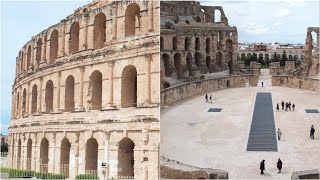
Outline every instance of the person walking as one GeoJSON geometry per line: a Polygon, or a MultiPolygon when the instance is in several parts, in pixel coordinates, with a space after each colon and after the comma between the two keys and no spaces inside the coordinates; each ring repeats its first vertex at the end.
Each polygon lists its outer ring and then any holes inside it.
{"type": "Polygon", "coordinates": [[[281,102],[282,110],[284,110],[284,102],[283,101],[281,102]]]}
{"type": "Polygon", "coordinates": [[[315,129],[313,125],[311,127],[310,134],[310,138],[313,139],[314,139],[314,137],[315,129]]]}
{"type": "Polygon", "coordinates": [[[261,85],[262,83],[262,89],[264,84],[262,81],[261,85]]]}
{"type": "Polygon", "coordinates": [[[265,173],[263,172],[265,169],[265,160],[262,160],[260,163],[261,176],[262,175],[265,173]]]}
{"type": "Polygon", "coordinates": [[[279,171],[278,173],[281,173],[282,165],[283,164],[280,158],[278,158],[277,167],[279,171]]]}
{"type": "Polygon", "coordinates": [[[277,103],[277,105],[276,109],[279,110],[279,103],[277,103]]]}
{"type": "Polygon", "coordinates": [[[212,103],[212,95],[210,95],[210,103],[212,103]]]}
{"type": "Polygon", "coordinates": [[[292,107],[293,111],[295,111],[295,104],[293,102],[292,107]]]}
{"type": "Polygon", "coordinates": [[[280,129],[279,127],[277,132],[278,138],[279,142],[281,139],[282,131],[281,133],[280,129]]]}
{"type": "Polygon", "coordinates": [[[208,95],[207,94],[205,95],[206,103],[208,103],[208,95]]]}
{"type": "Polygon", "coordinates": [[[288,105],[290,112],[291,110],[291,102],[289,102],[288,105]]]}

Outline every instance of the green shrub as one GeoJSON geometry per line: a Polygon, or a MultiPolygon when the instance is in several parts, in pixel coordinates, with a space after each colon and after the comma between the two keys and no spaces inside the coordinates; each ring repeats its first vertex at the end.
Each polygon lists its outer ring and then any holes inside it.
{"type": "Polygon", "coordinates": [[[79,180],[86,179],[99,179],[97,175],[93,174],[79,174],[81,175],[77,175],[76,178],[77,179],[81,179],[79,180]]]}
{"type": "Polygon", "coordinates": [[[16,178],[31,177],[35,177],[39,179],[65,179],[65,176],[61,174],[44,173],[36,172],[29,170],[16,169],[12,168],[0,167],[0,172],[10,173],[9,174],[9,178],[16,178]]]}

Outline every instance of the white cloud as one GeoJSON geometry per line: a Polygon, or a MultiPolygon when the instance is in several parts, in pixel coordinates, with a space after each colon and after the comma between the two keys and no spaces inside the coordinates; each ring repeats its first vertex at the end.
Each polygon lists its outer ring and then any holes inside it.
{"type": "Polygon", "coordinates": [[[282,9],[278,11],[273,14],[272,16],[277,18],[284,17],[285,17],[291,14],[291,11],[288,9],[282,9]]]}
{"type": "Polygon", "coordinates": [[[246,33],[251,34],[257,35],[266,33],[268,30],[268,28],[263,25],[259,25],[255,23],[248,23],[245,29],[246,33]]]}
{"type": "Polygon", "coordinates": [[[284,24],[282,22],[278,21],[277,21],[273,23],[274,26],[278,26],[284,24]]]}
{"type": "Polygon", "coordinates": [[[0,123],[1,134],[2,133],[7,132],[8,125],[0,123]]]}

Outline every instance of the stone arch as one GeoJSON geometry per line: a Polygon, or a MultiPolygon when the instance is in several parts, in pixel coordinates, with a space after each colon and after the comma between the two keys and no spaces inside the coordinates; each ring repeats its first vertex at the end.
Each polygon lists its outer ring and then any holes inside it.
{"type": "Polygon", "coordinates": [[[319,68],[319,63],[318,63],[315,68],[316,75],[319,74],[320,68],[319,70],[320,66],[319,68]]]}
{"type": "Polygon", "coordinates": [[[218,67],[223,68],[223,61],[222,56],[222,52],[217,52],[216,55],[216,62],[218,67]]]}
{"type": "Polygon", "coordinates": [[[315,31],[311,31],[310,34],[311,34],[312,42],[312,46],[313,48],[317,46],[318,46],[317,39],[318,39],[317,34],[315,31]]]}
{"type": "Polygon", "coordinates": [[[137,72],[136,67],[132,65],[128,65],[123,69],[121,81],[121,106],[122,108],[135,107],[137,106],[137,72]]]}
{"type": "Polygon", "coordinates": [[[207,56],[206,59],[206,65],[209,72],[210,73],[212,73],[211,61],[211,57],[209,56],[207,56]]]}
{"type": "Polygon", "coordinates": [[[49,142],[47,138],[45,137],[41,140],[40,147],[40,172],[48,172],[49,153],[49,142]]]}
{"type": "Polygon", "coordinates": [[[181,61],[181,55],[180,53],[176,53],[174,56],[174,65],[176,70],[177,76],[178,77],[182,76],[182,72],[181,61]]]}
{"type": "Polygon", "coordinates": [[[230,72],[230,74],[233,74],[233,54],[234,53],[230,52],[228,54],[228,65],[230,72]]]}
{"type": "Polygon", "coordinates": [[[269,54],[265,54],[265,60],[268,61],[270,60],[269,54]]]}
{"type": "Polygon", "coordinates": [[[31,113],[33,114],[37,112],[37,97],[38,99],[37,95],[38,95],[37,89],[37,85],[35,83],[32,88],[32,98],[31,107],[32,105],[31,109],[31,113]]]}
{"type": "Polygon", "coordinates": [[[131,139],[127,138],[123,138],[119,143],[118,156],[118,169],[122,169],[122,171],[118,171],[118,176],[126,176],[133,177],[134,175],[134,149],[135,145],[131,139]]]}
{"type": "Polygon", "coordinates": [[[71,75],[69,75],[66,80],[65,85],[65,111],[68,112],[73,112],[75,107],[74,104],[75,104],[74,101],[75,82],[74,77],[71,75]]]}
{"type": "Polygon", "coordinates": [[[37,42],[36,55],[36,59],[37,65],[39,65],[41,60],[41,57],[42,53],[41,55],[42,51],[42,40],[40,37],[37,42]]]}
{"type": "Polygon", "coordinates": [[[100,71],[96,70],[91,74],[90,79],[89,92],[91,88],[91,100],[92,110],[98,110],[102,108],[102,73],[100,71]]]}
{"type": "Polygon", "coordinates": [[[127,36],[131,36],[136,34],[136,29],[139,28],[140,28],[140,8],[138,4],[134,3],[131,3],[127,8],[125,12],[125,35],[127,36]]]}
{"type": "Polygon", "coordinates": [[[196,38],[195,39],[195,50],[200,50],[200,38],[198,37],[196,38]]]}
{"type": "Polygon", "coordinates": [[[53,100],[54,90],[54,86],[52,80],[48,80],[50,81],[47,81],[46,85],[45,94],[45,102],[46,112],[50,112],[53,111],[53,100]]]}
{"type": "Polygon", "coordinates": [[[217,23],[221,22],[221,13],[220,9],[215,9],[214,12],[214,22],[217,23]]]}
{"type": "Polygon", "coordinates": [[[201,54],[198,52],[196,52],[195,55],[195,63],[198,69],[202,69],[201,66],[201,54]]]}
{"type": "Polygon", "coordinates": [[[24,89],[23,92],[22,106],[22,110],[24,114],[26,112],[26,108],[27,94],[26,89],[24,89]]]}
{"type": "Polygon", "coordinates": [[[27,165],[26,169],[29,170],[31,170],[32,158],[32,141],[30,137],[27,142],[27,165]]]}
{"type": "Polygon", "coordinates": [[[27,55],[27,71],[29,69],[32,62],[30,61],[32,61],[31,58],[31,45],[29,45],[27,55]]]}
{"type": "Polygon", "coordinates": [[[226,41],[226,48],[227,50],[232,51],[233,49],[233,44],[232,40],[228,39],[226,41]]]}
{"type": "Polygon", "coordinates": [[[259,60],[261,60],[262,62],[263,58],[263,54],[261,53],[259,53],[259,60]]]}
{"type": "Polygon", "coordinates": [[[191,52],[188,52],[187,55],[186,60],[186,64],[189,74],[189,76],[193,76],[192,65],[192,56],[191,52]]]}
{"type": "Polygon", "coordinates": [[[206,38],[206,53],[210,53],[211,49],[211,39],[210,38],[206,38]]]}
{"type": "Polygon", "coordinates": [[[58,54],[58,35],[59,35],[57,30],[55,30],[51,33],[50,40],[50,57],[49,64],[54,64],[58,54]]]}
{"type": "Polygon", "coordinates": [[[164,50],[164,38],[162,37],[160,37],[160,49],[161,51],[164,50]]]}
{"type": "Polygon", "coordinates": [[[69,42],[70,40],[69,51],[71,53],[75,53],[79,51],[79,33],[80,27],[78,22],[73,22],[70,29],[70,37],[69,42]]]}
{"type": "Polygon", "coordinates": [[[162,58],[164,65],[165,76],[168,77],[172,76],[171,75],[171,70],[170,66],[169,55],[165,53],[162,55],[162,58]]]}
{"type": "Polygon", "coordinates": [[[196,20],[194,21],[198,22],[202,22],[201,18],[198,16],[197,16],[193,18],[196,20]]]}
{"type": "Polygon", "coordinates": [[[291,54],[288,55],[288,60],[291,61],[293,61],[293,55],[291,54]]]}
{"type": "Polygon", "coordinates": [[[104,47],[104,44],[106,40],[106,15],[103,13],[99,13],[95,16],[94,21],[94,38],[93,49],[99,49],[104,47]]]}
{"type": "Polygon", "coordinates": [[[21,167],[21,153],[22,155],[21,149],[22,151],[21,147],[22,143],[21,145],[21,139],[18,140],[18,145],[17,160],[17,168],[20,169],[21,167]]]}
{"type": "Polygon", "coordinates": [[[247,58],[251,58],[252,56],[251,52],[250,54],[249,52],[247,55],[247,58]]]}
{"type": "Polygon", "coordinates": [[[98,143],[96,139],[95,138],[91,138],[87,140],[86,145],[85,162],[85,169],[86,173],[97,173],[98,159],[98,143]]]}
{"type": "Polygon", "coordinates": [[[16,99],[16,108],[17,112],[19,112],[18,109],[19,111],[20,99],[20,93],[18,92],[16,99]]]}
{"type": "Polygon", "coordinates": [[[226,83],[226,87],[229,88],[230,86],[230,80],[227,80],[226,83]]]}
{"type": "Polygon", "coordinates": [[[191,42],[190,43],[190,38],[186,37],[185,40],[185,51],[189,51],[190,50],[190,46],[191,42]]]}
{"type": "Polygon", "coordinates": [[[60,153],[60,173],[65,175],[67,179],[69,176],[69,170],[70,156],[70,152],[71,144],[69,140],[65,136],[61,142],[60,153]]]}
{"type": "Polygon", "coordinates": [[[257,54],[255,53],[253,53],[253,57],[256,59],[258,59],[257,56],[257,54]]]}
{"type": "Polygon", "coordinates": [[[172,42],[172,48],[175,52],[177,49],[177,37],[173,37],[172,42]]]}
{"type": "Polygon", "coordinates": [[[241,60],[245,60],[246,58],[246,57],[245,53],[241,53],[241,60]]]}

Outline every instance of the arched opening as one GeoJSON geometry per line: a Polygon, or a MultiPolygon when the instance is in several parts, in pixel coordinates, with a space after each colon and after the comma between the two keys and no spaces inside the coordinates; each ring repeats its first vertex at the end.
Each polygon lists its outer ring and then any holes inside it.
{"type": "Polygon", "coordinates": [[[160,37],[160,49],[161,51],[164,50],[164,38],[162,37],[160,37]]]}
{"type": "Polygon", "coordinates": [[[22,50],[21,55],[21,64],[20,69],[22,73],[24,69],[25,71],[24,66],[24,53],[22,50]]]}
{"type": "Polygon", "coordinates": [[[95,174],[97,174],[98,158],[98,144],[95,138],[91,138],[87,140],[86,146],[85,163],[85,169],[86,173],[95,174]]]}
{"type": "Polygon", "coordinates": [[[265,60],[268,61],[270,60],[269,55],[270,54],[265,54],[265,60]]]}
{"type": "Polygon", "coordinates": [[[19,108],[20,103],[19,105],[20,101],[20,93],[18,92],[16,99],[16,109],[18,113],[19,111],[18,112],[19,108]]]}
{"type": "Polygon", "coordinates": [[[94,38],[93,49],[99,49],[104,47],[104,43],[106,40],[106,31],[105,33],[106,27],[106,17],[104,13],[99,13],[95,16],[94,23],[94,38]]]}
{"type": "Polygon", "coordinates": [[[242,53],[241,56],[241,60],[244,61],[246,60],[246,56],[245,53],[242,53]]]}
{"type": "Polygon", "coordinates": [[[201,66],[201,54],[198,52],[196,52],[195,55],[195,63],[198,69],[201,70],[202,69],[201,66]]]}
{"type": "Polygon", "coordinates": [[[176,70],[177,76],[177,77],[181,77],[182,75],[181,60],[181,55],[180,53],[176,53],[174,56],[174,65],[176,70]]]}
{"type": "Polygon", "coordinates": [[[31,113],[33,114],[36,113],[37,109],[37,94],[38,96],[37,90],[37,86],[35,83],[32,88],[32,100],[31,107],[32,105],[31,109],[31,113]]]}
{"type": "Polygon", "coordinates": [[[42,51],[41,53],[42,49],[42,40],[40,37],[37,42],[37,45],[36,52],[37,50],[36,55],[36,59],[37,65],[39,65],[41,60],[41,55],[42,51]]]}
{"type": "Polygon", "coordinates": [[[189,74],[189,76],[193,76],[192,67],[192,54],[189,52],[188,52],[186,60],[186,63],[189,74]]]}
{"type": "Polygon", "coordinates": [[[27,61],[27,71],[30,67],[31,63],[31,46],[28,47],[27,61]]]}
{"type": "Polygon", "coordinates": [[[19,139],[18,141],[18,145],[17,160],[17,169],[20,169],[21,161],[21,139],[19,139]]]}
{"type": "Polygon", "coordinates": [[[216,62],[218,67],[223,68],[223,61],[222,56],[222,52],[217,52],[216,55],[216,62]]]}
{"type": "Polygon", "coordinates": [[[197,37],[195,40],[195,50],[200,50],[200,38],[197,37]]]}
{"type": "Polygon", "coordinates": [[[71,145],[70,141],[66,138],[63,138],[62,143],[61,141],[60,156],[60,173],[66,176],[67,179],[69,176],[69,171],[70,155],[70,149],[71,145]]]}
{"type": "Polygon", "coordinates": [[[137,72],[136,68],[132,65],[128,65],[123,69],[121,83],[121,106],[122,108],[135,107],[137,106],[137,72]]]}
{"type": "MultiPolygon", "coordinates": [[[[288,60],[291,61],[293,61],[293,55],[291,54],[288,55],[288,60]]],[[[260,60],[260,57],[259,58],[260,60]]]]}
{"type": "Polygon", "coordinates": [[[319,62],[316,66],[316,67],[315,71],[318,76],[320,70],[319,67],[320,69],[319,64],[319,62]]]}
{"type": "Polygon", "coordinates": [[[140,8],[138,4],[134,3],[131,3],[127,8],[125,14],[125,32],[126,36],[136,35],[136,29],[139,29],[140,27],[140,8]]]}
{"type": "Polygon", "coordinates": [[[135,145],[131,139],[127,138],[123,138],[119,143],[118,156],[118,169],[122,169],[122,171],[118,171],[118,176],[126,176],[133,177],[134,175],[134,149],[135,145]]]}
{"type": "Polygon", "coordinates": [[[202,22],[201,18],[198,16],[197,16],[194,18],[196,22],[202,22]]]}
{"type": "Polygon", "coordinates": [[[169,59],[169,55],[165,53],[162,55],[162,59],[164,64],[165,75],[166,77],[170,77],[171,75],[170,64],[169,59]]]}
{"type": "Polygon", "coordinates": [[[92,110],[100,110],[102,107],[102,75],[100,71],[97,70],[93,72],[90,77],[89,91],[90,93],[90,89],[92,94],[91,96],[91,100],[92,110]]]}
{"type": "Polygon", "coordinates": [[[70,42],[69,49],[70,47],[69,52],[71,53],[75,53],[79,51],[79,24],[78,22],[74,22],[71,26],[70,31],[70,38],[69,40],[70,42]]]}
{"type": "Polygon", "coordinates": [[[50,80],[46,83],[45,96],[45,102],[46,112],[48,113],[53,111],[53,100],[54,88],[52,80],[50,80]]]}
{"type": "Polygon", "coordinates": [[[190,40],[187,36],[185,39],[185,51],[189,51],[190,49],[190,40]]]}
{"type": "Polygon", "coordinates": [[[49,63],[52,64],[54,64],[57,57],[58,51],[58,32],[59,31],[55,30],[51,33],[50,40],[50,59],[49,63]]]}
{"type": "Polygon", "coordinates": [[[233,49],[233,44],[232,40],[228,39],[226,41],[226,48],[228,51],[232,51],[233,49]]]}
{"type": "Polygon", "coordinates": [[[210,53],[211,49],[211,39],[210,38],[206,38],[206,53],[210,53]]]}
{"type": "Polygon", "coordinates": [[[22,106],[22,110],[23,114],[26,113],[26,95],[27,97],[26,89],[23,90],[23,95],[22,106]]]}
{"type": "Polygon", "coordinates": [[[253,53],[253,57],[255,61],[258,59],[257,54],[255,53],[253,53]]]}
{"type": "Polygon", "coordinates": [[[74,98],[75,84],[74,77],[71,75],[69,75],[66,80],[65,87],[65,111],[68,112],[73,112],[75,107],[74,98]]]}
{"type": "Polygon", "coordinates": [[[214,14],[214,22],[216,23],[221,22],[221,11],[219,9],[215,9],[214,14]]]}
{"type": "Polygon", "coordinates": [[[228,89],[230,86],[230,80],[227,80],[226,85],[228,89]]]}
{"type": "Polygon", "coordinates": [[[211,61],[211,57],[209,56],[207,56],[206,59],[206,65],[209,72],[210,73],[212,73],[211,61]]]}
{"type": "Polygon", "coordinates": [[[172,47],[174,51],[177,50],[177,37],[173,37],[172,42],[172,46],[174,47],[172,47]]]}
{"type": "Polygon", "coordinates": [[[228,65],[230,72],[230,74],[233,74],[233,53],[229,52],[228,55],[228,65]]]}
{"type": "Polygon", "coordinates": [[[40,172],[48,172],[49,153],[49,142],[47,138],[45,137],[41,140],[40,147],[40,172]]]}
{"type": "Polygon", "coordinates": [[[312,31],[311,33],[312,41],[312,45],[313,49],[315,46],[316,48],[318,44],[317,43],[317,36],[316,32],[312,31]]]}
{"type": "Polygon", "coordinates": [[[32,156],[32,141],[30,137],[27,142],[27,170],[31,170],[32,156]]]}

